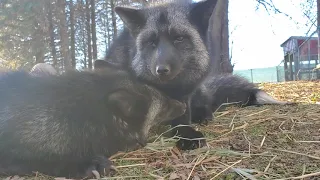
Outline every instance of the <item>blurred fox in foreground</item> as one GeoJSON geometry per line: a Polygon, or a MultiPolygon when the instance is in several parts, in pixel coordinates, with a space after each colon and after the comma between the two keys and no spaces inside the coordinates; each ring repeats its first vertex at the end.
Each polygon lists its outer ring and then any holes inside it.
{"type": "Polygon", "coordinates": [[[165,96],[157,90],[134,79],[125,72],[108,68],[103,70],[82,72],[77,71],[67,72],[59,76],[46,74],[47,66],[42,66],[42,71],[23,72],[15,71],[6,73],[0,76],[0,175],[25,175],[37,171],[48,175],[72,178],[92,177],[92,171],[97,171],[101,174],[108,173],[112,163],[106,158],[119,151],[131,150],[145,145],[149,129],[155,124],[178,117],[186,111],[186,105],[165,96]]]}

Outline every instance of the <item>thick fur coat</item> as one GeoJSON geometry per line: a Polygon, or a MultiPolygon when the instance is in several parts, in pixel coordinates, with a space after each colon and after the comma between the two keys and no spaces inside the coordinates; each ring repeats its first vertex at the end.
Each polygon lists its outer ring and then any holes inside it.
{"type": "MultiPolygon", "coordinates": [[[[185,102],[187,106],[186,114],[172,121],[172,126],[182,125],[180,124],[189,125],[191,122],[191,114],[190,105],[191,95],[208,74],[210,70],[211,63],[206,46],[207,40],[207,33],[210,17],[218,0],[206,0],[196,3],[190,3],[190,1],[172,1],[161,3],[138,9],[131,7],[116,7],[115,11],[123,21],[124,25],[124,29],[118,37],[113,42],[107,53],[105,60],[118,66],[126,68],[131,74],[148,84],[152,85],[172,98],[185,102]]],[[[189,127],[177,128],[173,133],[186,138],[202,138],[203,134],[189,127]]],[[[182,140],[178,142],[179,149],[193,149],[199,147],[199,141],[182,140]]],[[[203,140],[200,146],[204,145],[205,141],[203,140]]]]}
{"type": "Polygon", "coordinates": [[[76,71],[68,72],[58,76],[52,75],[35,76],[25,72],[8,72],[0,76],[0,174],[5,175],[11,174],[16,175],[26,174],[37,171],[53,176],[78,177],[90,176],[93,169],[101,173],[106,169],[110,168],[110,162],[107,157],[119,151],[131,150],[145,145],[149,129],[154,125],[177,117],[183,114],[186,108],[185,104],[167,97],[154,88],[139,82],[123,71],[111,69],[106,69],[93,72],[89,71],[80,72],[76,71]]]}

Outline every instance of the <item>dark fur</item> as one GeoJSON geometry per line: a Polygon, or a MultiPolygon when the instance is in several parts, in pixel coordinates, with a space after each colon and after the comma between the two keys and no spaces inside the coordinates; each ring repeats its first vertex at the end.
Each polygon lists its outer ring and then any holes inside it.
{"type": "Polygon", "coordinates": [[[240,76],[234,75],[217,75],[212,77],[208,77],[197,90],[193,96],[191,105],[193,114],[192,115],[192,123],[207,123],[208,120],[212,120],[213,118],[212,112],[217,111],[220,106],[224,103],[236,103],[242,107],[247,106],[255,105],[272,104],[288,104],[288,102],[279,101],[275,99],[246,79],[240,76]]]}
{"type": "Polygon", "coordinates": [[[163,95],[152,87],[139,83],[125,72],[111,69],[106,69],[93,72],[86,71],[82,72],[68,72],[58,76],[52,75],[34,76],[30,75],[26,72],[8,72],[0,77],[0,175],[28,174],[35,170],[53,176],[80,177],[90,174],[91,170],[96,170],[101,174],[104,168],[109,168],[111,164],[107,157],[119,151],[134,149],[140,145],[145,146],[148,131],[152,125],[180,116],[185,112],[186,105],[163,95]]]}
{"type": "MultiPolygon", "coordinates": [[[[172,121],[172,126],[191,123],[190,104],[191,95],[205,77],[209,74],[211,64],[206,46],[207,32],[210,17],[216,4],[217,0],[208,0],[198,3],[188,3],[188,1],[172,1],[140,9],[125,7],[116,7],[115,10],[126,25],[120,36],[115,39],[106,56],[106,61],[125,67],[134,75],[148,84],[152,85],[166,94],[175,99],[186,102],[188,107],[186,113],[182,116],[172,121]]],[[[204,135],[189,127],[177,128],[178,134],[183,137],[194,138],[200,138],[204,135]]],[[[193,149],[198,147],[199,141],[191,141],[181,140],[178,144],[180,149],[193,149]]],[[[201,146],[206,142],[203,140],[201,146]]]]}

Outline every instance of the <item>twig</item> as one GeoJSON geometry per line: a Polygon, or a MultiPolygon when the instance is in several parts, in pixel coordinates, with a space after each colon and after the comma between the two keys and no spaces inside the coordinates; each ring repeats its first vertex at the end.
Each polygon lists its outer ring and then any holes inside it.
{"type": "Polygon", "coordinates": [[[218,177],[219,175],[228,170],[234,166],[242,161],[243,160],[240,160],[236,162],[226,168],[217,174],[212,178],[209,180],[212,180],[218,177]]]}
{"type": "Polygon", "coordinates": [[[197,163],[201,156],[199,157],[198,158],[196,162],[192,168],[191,171],[188,176],[187,180],[189,180],[191,176],[191,175],[195,168],[197,164],[197,163]]]}
{"type": "Polygon", "coordinates": [[[304,162],[303,167],[302,175],[305,175],[306,169],[306,164],[304,162]]]}
{"type": "Polygon", "coordinates": [[[101,178],[101,180],[105,180],[118,179],[129,179],[130,177],[130,179],[134,178],[138,178],[149,177],[147,176],[117,176],[115,177],[111,177],[101,178]]]}
{"type": "Polygon", "coordinates": [[[260,114],[269,110],[271,109],[267,109],[254,113],[248,115],[244,117],[247,117],[253,116],[259,114],[260,114]]]}
{"type": "Polygon", "coordinates": [[[296,179],[301,179],[315,176],[319,176],[320,174],[320,172],[316,172],[314,173],[306,174],[301,176],[293,177],[286,178],[280,179],[275,179],[278,180],[288,180],[291,179],[289,180],[296,179]]]}
{"type": "Polygon", "coordinates": [[[320,160],[320,157],[310,155],[297,152],[287,150],[275,149],[271,148],[267,148],[265,149],[271,150],[284,152],[293,154],[305,156],[310,158],[320,160]]]}
{"type": "Polygon", "coordinates": [[[219,136],[219,137],[216,138],[219,139],[233,132],[233,130],[237,130],[246,128],[246,127],[250,124],[246,123],[242,125],[234,128],[234,125],[233,125],[231,130],[228,132],[219,136]]]}
{"type": "Polygon", "coordinates": [[[166,133],[171,131],[176,128],[179,127],[189,126],[190,128],[190,125],[178,125],[174,127],[173,127],[162,133],[152,142],[154,143],[155,142],[166,133]]]}
{"type": "Polygon", "coordinates": [[[296,141],[294,142],[301,143],[320,143],[320,141],[296,141]]]}
{"type": "Polygon", "coordinates": [[[188,178],[186,179],[189,180],[190,178],[192,173],[197,165],[198,165],[206,158],[210,151],[207,151],[205,155],[204,154],[202,159],[201,156],[203,155],[200,155],[197,159],[197,160],[194,165],[190,173],[189,174],[188,178]],[[201,161],[200,159],[201,157],[201,161]]]}
{"type": "Polygon", "coordinates": [[[276,154],[269,162],[266,168],[265,168],[264,172],[265,174],[268,170],[271,164],[277,156],[276,154]]]}
{"type": "Polygon", "coordinates": [[[248,143],[248,152],[250,158],[251,150],[251,143],[249,139],[248,138],[244,132],[243,135],[244,137],[248,143]]]}
{"type": "Polygon", "coordinates": [[[282,121],[278,128],[279,128],[279,129],[282,133],[284,130],[280,127],[287,121],[282,121]]]}
{"type": "Polygon", "coordinates": [[[147,163],[144,163],[140,164],[136,164],[126,165],[120,166],[116,166],[116,168],[123,168],[132,167],[141,166],[145,166],[146,164],[147,163]]]}
{"type": "Polygon", "coordinates": [[[223,103],[212,113],[215,113],[223,106],[227,105],[238,104],[242,102],[240,101],[238,102],[233,102],[227,103],[223,103]]]}
{"type": "Polygon", "coordinates": [[[229,111],[226,111],[222,112],[219,116],[215,116],[215,118],[218,118],[226,115],[230,113],[229,111]]]}
{"type": "Polygon", "coordinates": [[[163,180],[161,179],[165,179],[164,178],[158,175],[157,175],[150,173],[149,174],[149,175],[155,178],[163,180]]]}
{"type": "Polygon", "coordinates": [[[265,141],[266,137],[267,136],[264,136],[260,144],[259,150],[261,148],[262,148],[263,145],[265,141]]]}
{"type": "Polygon", "coordinates": [[[137,160],[137,161],[141,160],[145,160],[148,158],[121,158],[121,160],[125,160],[132,161],[137,160]]]}
{"type": "Polygon", "coordinates": [[[235,114],[232,119],[229,126],[230,127],[234,124],[234,120],[237,114],[235,114]]]}

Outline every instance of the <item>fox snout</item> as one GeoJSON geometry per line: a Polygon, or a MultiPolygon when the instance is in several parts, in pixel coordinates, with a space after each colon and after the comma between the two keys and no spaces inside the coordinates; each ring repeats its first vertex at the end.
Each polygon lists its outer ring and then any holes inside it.
{"type": "Polygon", "coordinates": [[[171,80],[176,77],[176,76],[179,72],[179,63],[182,63],[177,60],[177,55],[174,51],[174,47],[170,44],[164,40],[159,42],[157,49],[155,53],[154,59],[153,64],[154,62],[152,74],[157,77],[162,81],[167,81],[171,80]]]}

